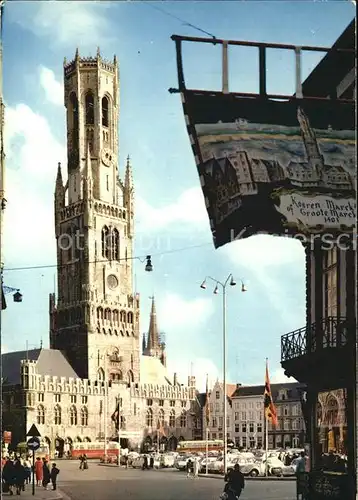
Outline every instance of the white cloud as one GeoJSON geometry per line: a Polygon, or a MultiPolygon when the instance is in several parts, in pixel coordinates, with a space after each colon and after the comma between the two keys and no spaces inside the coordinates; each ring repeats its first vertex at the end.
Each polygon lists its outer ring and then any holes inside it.
{"type": "Polygon", "coordinates": [[[57,167],[57,163],[65,158],[65,148],[55,138],[46,119],[22,103],[13,108],[6,108],[6,118],[5,137],[7,178],[5,187],[6,191],[7,206],[4,219],[4,248],[5,256],[13,261],[19,260],[28,262],[41,261],[47,263],[55,257],[54,233],[53,226],[53,212],[48,208],[53,206],[53,194],[57,167]]]}
{"type": "Polygon", "coordinates": [[[16,9],[11,9],[14,20],[24,28],[30,30],[37,36],[43,36],[48,38],[50,44],[57,46],[64,46],[73,49],[73,47],[91,47],[91,49],[100,39],[102,46],[114,40],[110,33],[114,31],[109,27],[108,19],[104,16],[109,5],[103,2],[72,2],[56,1],[54,2],[41,2],[28,8],[21,7],[21,16],[17,13],[16,9]]]}
{"type": "Polygon", "coordinates": [[[158,303],[157,307],[160,320],[160,329],[164,331],[174,332],[181,331],[183,336],[186,334],[192,335],[192,332],[198,327],[208,321],[208,320],[214,311],[214,306],[211,298],[198,298],[191,300],[186,300],[176,294],[168,293],[158,303]]]}
{"type": "Polygon", "coordinates": [[[292,383],[297,382],[294,378],[290,377],[287,377],[284,373],[284,372],[283,368],[278,368],[278,369],[274,371],[272,375],[270,377],[270,382],[273,383],[292,383]]]}
{"type": "Polygon", "coordinates": [[[300,265],[304,263],[304,251],[301,243],[297,240],[291,238],[265,235],[258,235],[232,242],[218,251],[224,253],[234,264],[255,269],[267,269],[288,264],[295,264],[300,265]]]}
{"type": "Polygon", "coordinates": [[[64,91],[63,84],[56,80],[54,72],[48,68],[44,67],[45,66],[40,66],[39,71],[40,77],[40,81],[41,85],[45,92],[46,97],[48,101],[58,106],[63,106],[64,100],[64,91]]]}
{"type": "Polygon", "coordinates": [[[181,224],[189,224],[193,227],[204,229],[209,224],[203,196],[200,187],[194,187],[184,191],[175,202],[163,207],[155,207],[146,202],[142,197],[137,196],[136,200],[137,222],[138,232],[148,232],[161,230],[170,227],[176,227],[181,224]]]}
{"type": "MultiPolygon", "coordinates": [[[[266,291],[268,299],[288,328],[291,328],[304,317],[304,304],[302,301],[302,308],[297,308],[296,302],[293,307],[288,307],[289,300],[292,300],[292,296],[287,294],[287,287],[284,282],[285,278],[284,274],[278,280],[277,273],[281,267],[289,265],[296,269],[301,269],[304,274],[305,264],[305,254],[301,243],[297,240],[290,238],[266,235],[259,235],[232,242],[218,250],[225,256],[228,257],[233,264],[241,270],[245,267],[256,279],[266,291]],[[272,277],[271,271],[276,270],[276,278],[272,277]]],[[[244,276],[240,277],[246,281],[244,276]]]]}

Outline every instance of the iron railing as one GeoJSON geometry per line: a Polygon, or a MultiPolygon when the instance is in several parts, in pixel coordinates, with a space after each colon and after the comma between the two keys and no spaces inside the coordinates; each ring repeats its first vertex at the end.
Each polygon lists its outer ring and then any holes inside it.
{"type": "Polygon", "coordinates": [[[324,318],[321,322],[317,322],[281,336],[281,362],[297,358],[305,355],[314,352],[324,349],[342,347],[347,344],[348,336],[348,325],[346,317],[335,317],[332,316],[324,318]]]}

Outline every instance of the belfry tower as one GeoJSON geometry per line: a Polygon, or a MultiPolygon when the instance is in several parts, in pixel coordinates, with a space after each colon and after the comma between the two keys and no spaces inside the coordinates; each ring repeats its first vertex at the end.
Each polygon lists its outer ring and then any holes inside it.
{"type": "Polygon", "coordinates": [[[150,321],[147,339],[143,338],[143,342],[142,347],[144,355],[158,358],[165,367],[166,365],[166,360],[165,343],[161,341],[158,328],[155,301],[154,297],[155,296],[151,297],[152,303],[150,317],[150,321]]]}
{"type": "Polygon", "coordinates": [[[313,129],[310,124],[308,117],[302,108],[298,106],[297,113],[297,117],[300,125],[302,138],[304,143],[307,159],[309,165],[316,173],[316,174],[320,180],[323,174],[324,164],[324,159],[320,151],[315,133],[313,129]]]}
{"type": "Polygon", "coordinates": [[[61,166],[58,167],[55,191],[55,229],[57,245],[58,284],[58,296],[50,295],[50,347],[62,350],[80,377],[94,379],[111,378],[116,381],[135,382],[139,380],[140,345],[139,332],[139,297],[133,295],[132,276],[134,197],[131,163],[128,157],[122,182],[119,177],[118,165],[119,76],[116,56],[111,63],[102,59],[98,48],[96,57],[81,58],[77,49],[74,60],[70,62],[64,61],[64,100],[67,111],[67,183],[63,182],[61,166]]]}

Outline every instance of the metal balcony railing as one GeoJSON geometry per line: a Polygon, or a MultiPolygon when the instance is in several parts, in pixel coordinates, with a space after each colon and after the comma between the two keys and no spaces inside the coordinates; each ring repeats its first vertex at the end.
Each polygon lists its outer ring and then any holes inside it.
{"type": "Polygon", "coordinates": [[[335,317],[331,316],[323,319],[322,322],[317,322],[281,336],[281,362],[287,361],[293,359],[324,349],[342,347],[347,344],[347,337],[348,325],[346,317],[335,317]]]}

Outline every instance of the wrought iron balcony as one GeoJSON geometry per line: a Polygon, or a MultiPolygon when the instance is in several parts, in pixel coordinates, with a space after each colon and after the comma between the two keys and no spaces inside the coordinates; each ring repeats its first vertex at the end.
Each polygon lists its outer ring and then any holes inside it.
{"type": "Polygon", "coordinates": [[[347,344],[348,336],[348,323],[346,318],[340,317],[341,318],[329,316],[318,323],[314,323],[284,335],[281,338],[281,362],[283,362],[325,349],[342,347],[347,344]]]}

